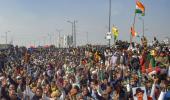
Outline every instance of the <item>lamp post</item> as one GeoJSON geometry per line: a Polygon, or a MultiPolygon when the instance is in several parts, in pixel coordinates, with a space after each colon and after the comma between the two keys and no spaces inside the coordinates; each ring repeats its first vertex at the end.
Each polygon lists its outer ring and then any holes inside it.
{"type": "Polygon", "coordinates": [[[76,29],[76,25],[77,21],[75,19],[74,22],[74,45],[76,48],[77,43],[76,39],[77,40],[76,38],[77,36],[76,29]]]}
{"type": "MultiPolygon", "coordinates": [[[[109,0],[109,25],[108,32],[111,32],[111,0],[109,0]]],[[[111,39],[108,39],[109,43],[109,48],[110,46],[111,39]]]]}
{"type": "Polygon", "coordinates": [[[70,21],[66,21],[72,25],[72,41],[71,45],[73,46],[74,42],[74,38],[73,40],[74,36],[73,37],[74,33],[74,22],[70,21]]]}
{"type": "Polygon", "coordinates": [[[75,20],[73,21],[67,21],[67,22],[72,24],[72,32],[73,42],[72,44],[75,48],[76,46],[76,25],[77,21],[75,20]]]}
{"type": "Polygon", "coordinates": [[[60,39],[61,31],[63,30],[59,29],[61,30],[57,29],[55,30],[58,32],[59,40],[58,38],[59,42],[58,40],[59,47],[60,49],[61,44],[60,43],[60,39]]]}

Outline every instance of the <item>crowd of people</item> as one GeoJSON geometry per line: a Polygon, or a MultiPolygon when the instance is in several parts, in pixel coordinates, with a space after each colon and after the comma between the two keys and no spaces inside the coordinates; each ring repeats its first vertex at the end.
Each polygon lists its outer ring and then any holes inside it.
{"type": "Polygon", "coordinates": [[[13,47],[7,50],[1,51],[0,54],[0,100],[170,100],[170,48],[166,45],[160,44],[156,42],[151,46],[145,46],[142,44],[130,44],[126,42],[118,41],[117,44],[112,47],[87,45],[82,47],[72,48],[57,48],[53,47],[43,48],[25,48],[13,47]]]}

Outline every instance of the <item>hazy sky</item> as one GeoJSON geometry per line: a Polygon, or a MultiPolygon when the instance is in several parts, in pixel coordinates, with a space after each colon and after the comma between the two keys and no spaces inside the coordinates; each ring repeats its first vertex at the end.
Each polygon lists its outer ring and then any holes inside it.
{"type": "MultiPolygon", "coordinates": [[[[58,33],[55,29],[61,29],[61,35],[67,34],[71,34],[71,24],[67,22],[68,20],[73,21],[74,19],[77,20],[76,28],[77,32],[77,44],[81,45],[86,43],[86,34],[88,31],[89,42],[97,44],[105,44],[107,43],[105,39],[105,34],[108,30],[108,18],[109,0],[0,0],[0,43],[5,43],[5,32],[10,31],[8,34],[8,41],[9,43],[12,39],[14,44],[23,45],[27,45],[27,46],[35,44],[37,45],[41,45],[45,43],[49,45],[49,40],[50,38],[48,34],[51,34],[52,38],[52,42],[56,44],[57,40],[58,33]]],[[[144,4],[146,8],[146,15],[143,17],[145,21],[145,26],[146,30],[145,33],[148,38],[152,40],[154,35],[160,39],[170,35],[170,0],[141,0],[144,4]]],[[[130,28],[132,24],[133,20],[134,13],[135,7],[135,0],[112,0],[112,9],[111,24],[117,26],[120,32],[119,39],[129,40],[130,28]]],[[[136,19],[136,29],[140,36],[142,34],[142,22],[143,21],[139,20],[140,15],[138,15],[136,19]]]]}

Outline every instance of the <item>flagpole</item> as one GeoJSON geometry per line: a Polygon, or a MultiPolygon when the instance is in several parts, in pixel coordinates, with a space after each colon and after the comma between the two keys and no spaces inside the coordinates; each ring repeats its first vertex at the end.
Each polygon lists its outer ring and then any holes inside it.
{"type": "Polygon", "coordinates": [[[144,31],[145,27],[144,24],[145,26],[144,21],[144,19],[140,17],[139,18],[142,22],[143,28],[142,26],[143,30],[143,35],[142,35],[144,38],[144,33],[145,29],[144,31]]]}
{"type": "MultiPolygon", "coordinates": [[[[135,12],[133,24],[133,29],[135,29],[135,25],[136,17],[136,12],[135,12]]],[[[130,46],[132,46],[132,34],[130,32],[130,46]]]]}

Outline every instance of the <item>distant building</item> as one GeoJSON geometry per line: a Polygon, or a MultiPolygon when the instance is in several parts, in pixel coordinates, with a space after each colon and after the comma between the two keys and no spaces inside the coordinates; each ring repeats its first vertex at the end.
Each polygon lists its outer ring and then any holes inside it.
{"type": "Polygon", "coordinates": [[[73,37],[70,35],[65,35],[62,37],[60,37],[60,43],[59,43],[61,48],[68,48],[73,46],[73,37]]]}

